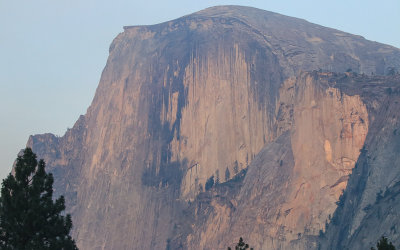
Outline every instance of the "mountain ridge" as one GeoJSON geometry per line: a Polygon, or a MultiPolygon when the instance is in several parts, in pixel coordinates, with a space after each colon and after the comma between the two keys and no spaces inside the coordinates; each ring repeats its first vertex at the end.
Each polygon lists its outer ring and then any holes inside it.
{"type": "MultiPolygon", "coordinates": [[[[233,18],[226,17],[196,19],[197,13],[157,25],[130,27],[116,37],[110,47],[110,54],[92,103],[88,110],[64,136],[59,138],[47,134],[29,137],[28,145],[46,162],[55,179],[55,194],[65,194],[66,205],[74,223],[73,235],[79,247],[86,249],[128,249],[143,247],[147,249],[164,249],[170,244],[182,245],[192,250],[201,245],[205,250],[215,246],[224,247],[238,236],[229,230],[230,225],[235,229],[242,221],[257,226],[251,239],[251,245],[272,249],[317,247],[318,231],[325,228],[325,220],[336,208],[336,203],[355,165],[369,130],[371,102],[363,101],[364,92],[346,87],[337,87],[331,83],[348,79],[364,81],[371,79],[384,83],[393,78],[387,77],[368,76],[361,74],[385,74],[400,68],[400,50],[371,42],[356,36],[340,36],[333,30],[301,21],[301,29],[278,14],[254,17],[257,28],[233,18]],[[191,204],[205,189],[205,184],[212,175],[222,183],[233,176],[250,165],[249,171],[244,180],[239,200],[246,201],[227,208],[211,197],[209,211],[218,211],[204,217],[194,225],[179,224],[181,214],[192,214],[191,204]],[[194,232],[175,241],[180,234],[180,226],[194,232]],[[283,144],[287,151],[274,154],[277,144],[283,144]],[[263,194],[268,194],[277,201],[268,205],[263,194]],[[300,201],[309,200],[316,208],[312,210],[300,201]],[[276,189],[286,190],[278,199],[273,193],[276,189]],[[231,220],[230,209],[236,209],[241,212],[231,220]],[[267,173],[271,174],[283,182],[271,182],[267,173]],[[255,204],[266,204],[245,209],[249,201],[255,204]],[[337,74],[317,71],[330,71],[343,72],[337,74]],[[355,73],[342,73],[351,70],[355,73]]],[[[211,15],[220,10],[244,11],[242,7],[220,7],[205,11],[211,15]]],[[[249,12],[265,13],[258,10],[245,8],[249,12]]]]}

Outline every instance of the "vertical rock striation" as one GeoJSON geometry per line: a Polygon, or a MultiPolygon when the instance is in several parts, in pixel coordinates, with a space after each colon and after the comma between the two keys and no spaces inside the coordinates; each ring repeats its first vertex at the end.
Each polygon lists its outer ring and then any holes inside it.
{"type": "Polygon", "coordinates": [[[345,187],[370,128],[369,104],[363,101],[361,94],[350,94],[333,84],[340,77],[352,78],[351,74],[301,73],[314,70],[344,72],[349,69],[358,73],[384,74],[400,68],[400,51],[392,47],[368,41],[361,37],[312,24],[302,20],[252,8],[233,6],[221,6],[208,9],[162,24],[147,26],[127,26],[114,40],[110,47],[110,54],[92,103],[87,111],[63,137],[56,137],[50,134],[31,136],[28,143],[39,156],[44,158],[55,177],[55,192],[66,196],[66,203],[74,223],[73,235],[81,249],[164,249],[171,246],[196,249],[200,246],[206,249],[224,248],[240,235],[249,236],[252,244],[262,249],[285,249],[288,245],[302,249],[315,245],[318,232],[325,229],[325,222],[335,210],[338,198],[345,187]],[[228,180],[223,188],[204,193],[205,183],[212,175],[222,183],[228,180]],[[249,166],[246,178],[241,171],[249,166]],[[220,191],[224,198],[212,196],[220,191]],[[196,209],[193,204],[204,204],[196,209]]]}
{"type": "MultiPolygon", "coordinates": [[[[341,78],[331,73],[314,73],[302,73],[299,77],[288,79],[282,86],[276,112],[276,126],[281,133],[275,141],[267,144],[256,156],[250,165],[239,190],[232,188],[234,195],[222,195],[231,198],[221,200],[219,190],[214,196],[211,202],[206,203],[204,208],[199,212],[197,207],[192,209],[194,224],[191,235],[186,236],[188,249],[194,249],[198,246],[203,249],[220,249],[233,244],[235,239],[244,236],[257,249],[317,249],[317,239],[321,231],[326,231],[325,227],[336,209],[336,203],[346,186],[348,179],[357,160],[368,132],[369,124],[367,108],[359,95],[348,95],[336,86],[336,80],[341,78]],[[203,211],[213,211],[204,216],[203,211]],[[206,222],[198,222],[206,218],[206,222]]],[[[203,200],[199,199],[195,204],[202,204],[203,200]]]]}

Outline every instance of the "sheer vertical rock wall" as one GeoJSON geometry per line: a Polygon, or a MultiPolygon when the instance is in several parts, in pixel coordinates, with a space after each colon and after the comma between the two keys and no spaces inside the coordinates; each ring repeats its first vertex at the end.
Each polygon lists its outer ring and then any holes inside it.
{"type": "Polygon", "coordinates": [[[337,78],[333,74],[300,73],[312,70],[383,74],[400,69],[400,53],[398,49],[366,40],[361,37],[312,24],[305,21],[251,8],[234,6],[220,6],[202,11],[165,23],[149,26],[128,26],[117,36],[110,47],[110,54],[93,101],[86,114],[61,138],[49,134],[32,136],[27,143],[47,162],[49,170],[54,173],[56,194],[65,194],[68,212],[72,214],[74,226],[73,235],[81,249],[164,249],[171,246],[193,249],[201,247],[207,249],[224,248],[240,235],[248,236],[253,245],[265,249],[284,249],[289,244],[300,249],[315,245],[318,232],[325,229],[325,222],[335,210],[337,200],[351,173],[370,128],[369,104],[363,101],[361,93],[348,94],[332,83],[337,78]],[[219,199],[204,191],[206,182],[211,176],[226,184],[224,196],[232,198],[228,206],[219,204],[219,199]],[[213,208],[196,217],[192,204],[198,204],[199,197],[206,197],[213,208]],[[249,166],[247,175],[240,180],[240,171],[249,166]],[[239,186],[229,184],[232,177],[239,186]]]}

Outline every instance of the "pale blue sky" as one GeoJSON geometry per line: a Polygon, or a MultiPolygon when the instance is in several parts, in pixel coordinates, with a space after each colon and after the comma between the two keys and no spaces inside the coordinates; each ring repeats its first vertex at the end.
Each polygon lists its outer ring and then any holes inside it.
{"type": "Polygon", "coordinates": [[[123,25],[153,24],[173,19],[212,6],[229,4],[251,6],[291,16],[302,18],[315,23],[363,36],[368,39],[400,47],[400,0],[323,0],[316,1],[307,0],[222,1],[155,0],[139,1],[115,0],[111,1],[97,0],[0,0],[0,179],[4,178],[11,169],[12,164],[19,150],[24,148],[29,135],[48,132],[62,136],[68,127],[72,127],[80,114],[84,114],[92,99],[108,55],[108,48],[112,40],[122,29],[123,25]]]}

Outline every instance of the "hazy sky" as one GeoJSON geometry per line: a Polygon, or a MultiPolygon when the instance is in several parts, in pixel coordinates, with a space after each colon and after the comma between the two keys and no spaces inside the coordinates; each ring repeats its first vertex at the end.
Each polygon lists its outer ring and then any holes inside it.
{"type": "Polygon", "coordinates": [[[61,136],[65,133],[66,129],[72,127],[80,114],[85,114],[92,99],[108,55],[108,47],[113,39],[122,29],[123,25],[154,24],[170,20],[211,6],[231,4],[251,6],[291,16],[302,18],[315,23],[363,36],[367,39],[389,44],[400,48],[400,0],[321,0],[317,1],[305,0],[222,1],[156,0],[139,1],[115,0],[111,1],[95,0],[0,0],[0,179],[4,178],[9,172],[19,150],[25,147],[29,135],[49,132],[61,136]]]}

